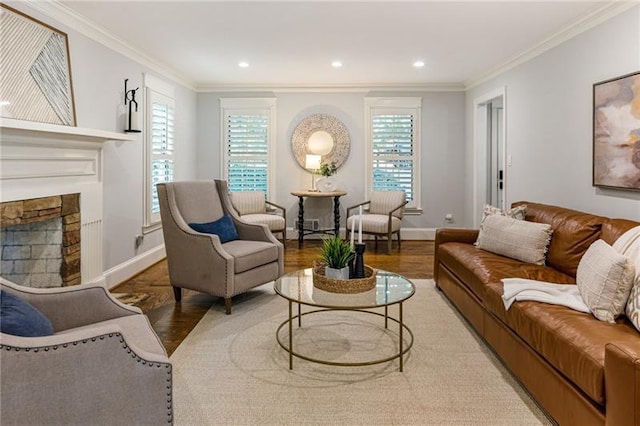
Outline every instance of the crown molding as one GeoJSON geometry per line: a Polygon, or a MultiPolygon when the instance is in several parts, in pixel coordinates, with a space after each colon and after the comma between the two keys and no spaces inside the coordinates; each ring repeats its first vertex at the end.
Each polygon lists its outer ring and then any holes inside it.
{"type": "Polygon", "coordinates": [[[200,84],[186,77],[176,70],[162,62],[150,56],[64,5],[57,0],[23,0],[29,7],[59,22],[163,76],[198,93],[223,92],[257,92],[264,91],[284,93],[362,93],[376,91],[415,92],[437,92],[466,91],[478,86],[526,62],[588,30],[639,4],[638,0],[614,0],[573,23],[569,26],[486,72],[463,82],[415,83],[364,83],[328,85],[318,84],[200,84]]]}
{"type": "Polygon", "coordinates": [[[46,1],[38,0],[25,0],[24,3],[33,9],[63,24],[105,46],[142,65],[172,81],[195,91],[195,83],[164,63],[146,54],[125,41],[102,28],[97,24],[79,14],[72,9],[64,5],[57,0],[50,0],[46,1]]]}
{"type": "Polygon", "coordinates": [[[639,4],[637,0],[613,0],[613,1],[587,15],[528,49],[516,55],[508,60],[475,78],[469,79],[463,83],[465,90],[469,90],[482,84],[530,60],[588,30],[639,4]]]}
{"type": "Polygon", "coordinates": [[[294,93],[363,93],[379,91],[410,92],[439,92],[464,91],[465,87],[462,83],[450,82],[444,83],[425,83],[369,84],[365,83],[357,84],[332,85],[304,84],[280,85],[261,84],[249,85],[232,85],[228,84],[210,85],[201,85],[196,88],[197,93],[232,92],[255,92],[294,93]]]}

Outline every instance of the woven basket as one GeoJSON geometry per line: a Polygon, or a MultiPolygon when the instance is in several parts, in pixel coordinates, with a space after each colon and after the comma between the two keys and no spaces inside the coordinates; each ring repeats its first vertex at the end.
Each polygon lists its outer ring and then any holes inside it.
{"type": "Polygon", "coordinates": [[[376,285],[376,277],[377,271],[373,268],[365,264],[365,278],[351,279],[339,279],[329,278],[325,276],[325,264],[317,261],[312,270],[313,285],[317,288],[325,291],[337,293],[358,293],[367,291],[373,289],[376,285]]]}

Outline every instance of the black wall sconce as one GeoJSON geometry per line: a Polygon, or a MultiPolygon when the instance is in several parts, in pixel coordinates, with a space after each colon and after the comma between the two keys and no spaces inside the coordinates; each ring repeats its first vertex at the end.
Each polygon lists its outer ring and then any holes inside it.
{"type": "Polygon", "coordinates": [[[125,79],[125,92],[124,101],[125,107],[128,103],[128,111],[126,127],[124,131],[130,133],[138,133],[142,130],[137,129],[138,125],[138,103],[135,98],[136,93],[139,88],[127,90],[127,85],[128,79],[125,79]]]}

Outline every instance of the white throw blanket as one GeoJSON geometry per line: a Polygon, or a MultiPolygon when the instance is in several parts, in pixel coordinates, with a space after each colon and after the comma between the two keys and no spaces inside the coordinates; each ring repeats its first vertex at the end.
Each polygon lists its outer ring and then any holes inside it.
{"type": "Polygon", "coordinates": [[[522,301],[527,300],[565,306],[578,311],[586,313],[591,312],[582,298],[576,285],[570,284],[557,284],[527,279],[515,278],[507,278],[501,280],[504,285],[504,293],[502,297],[505,307],[508,310],[514,301],[522,301]]]}

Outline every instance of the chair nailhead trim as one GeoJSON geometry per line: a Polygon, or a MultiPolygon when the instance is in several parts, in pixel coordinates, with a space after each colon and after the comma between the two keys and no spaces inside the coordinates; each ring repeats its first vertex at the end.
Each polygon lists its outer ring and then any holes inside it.
{"type": "MultiPolygon", "coordinates": [[[[167,394],[167,423],[169,424],[173,423],[172,394],[172,366],[170,363],[150,362],[140,357],[128,347],[120,333],[110,333],[107,335],[103,335],[90,338],[91,342],[96,342],[97,339],[104,340],[107,336],[110,338],[115,337],[119,338],[119,342],[123,344],[123,349],[126,349],[138,363],[152,367],[155,365],[159,368],[164,365],[167,376],[166,382],[168,383],[166,387],[168,391],[167,394]]],[[[22,350],[29,352],[33,349],[33,353],[38,353],[42,348],[46,353],[50,349],[57,350],[60,345],[56,345],[33,348],[23,348],[0,344],[0,350],[20,352],[22,350]]],[[[74,347],[80,342],[84,344],[88,343],[90,339],[83,339],[80,341],[71,342],[74,347]]],[[[62,348],[68,348],[69,344],[67,343],[62,344],[62,348]]]]}

